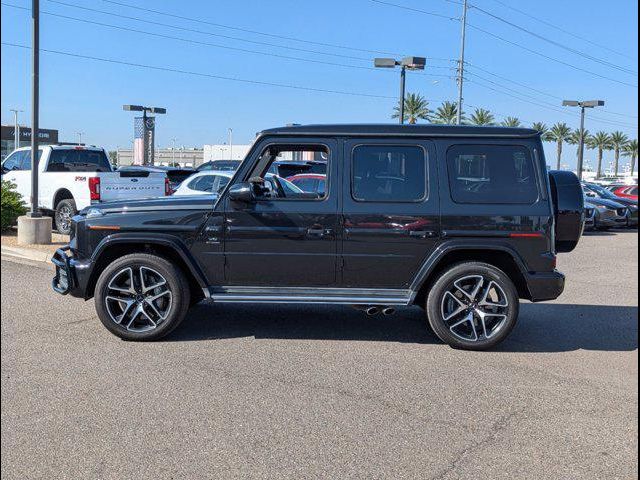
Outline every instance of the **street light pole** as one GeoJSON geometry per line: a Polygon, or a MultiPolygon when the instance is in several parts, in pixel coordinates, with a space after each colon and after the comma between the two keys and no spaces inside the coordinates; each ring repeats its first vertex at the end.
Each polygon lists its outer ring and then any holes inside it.
{"type": "Polygon", "coordinates": [[[230,160],[233,160],[233,130],[234,129],[230,128],[228,130],[230,151],[230,160]]]}
{"type": "Polygon", "coordinates": [[[82,138],[83,132],[77,132],[78,138],[78,142],[81,146],[82,144],[82,138]]]}
{"type": "Polygon", "coordinates": [[[586,129],[585,131],[586,109],[589,108],[593,108],[605,106],[605,101],[599,100],[584,101],[564,100],[562,106],[577,107],[581,108],[580,132],[580,136],[578,150],[578,160],[576,172],[579,179],[582,180],[584,164],[585,137],[586,129]]]}
{"type": "Polygon", "coordinates": [[[400,117],[399,123],[404,125],[405,107],[405,97],[406,75],[406,70],[424,70],[426,65],[426,58],[420,57],[407,57],[399,61],[392,58],[374,58],[374,66],[377,68],[394,68],[397,66],[401,66],[400,101],[399,109],[400,117]]]}
{"type": "Polygon", "coordinates": [[[460,58],[459,62],[458,77],[458,95],[457,116],[456,121],[457,125],[461,125],[462,121],[463,96],[464,80],[465,55],[466,39],[467,14],[468,8],[468,0],[463,0],[463,13],[461,21],[462,25],[461,44],[460,58]]]}
{"type": "Polygon", "coordinates": [[[26,215],[32,218],[38,218],[42,216],[38,208],[39,202],[38,166],[39,132],[39,13],[39,0],[32,0],[32,110],[31,143],[31,201],[30,210],[26,215]]]}
{"type": "Polygon", "coordinates": [[[19,137],[20,129],[18,119],[18,114],[23,112],[22,110],[14,109],[10,109],[10,111],[14,113],[14,150],[17,150],[19,147],[19,137]]]}
{"type": "Polygon", "coordinates": [[[406,75],[406,67],[402,65],[401,72],[401,76],[400,99],[400,125],[404,124],[405,110],[405,97],[406,75]]]}

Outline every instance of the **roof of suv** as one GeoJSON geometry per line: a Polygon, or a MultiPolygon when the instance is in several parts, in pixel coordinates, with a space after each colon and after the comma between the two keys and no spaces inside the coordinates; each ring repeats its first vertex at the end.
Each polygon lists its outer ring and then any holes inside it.
{"type": "Polygon", "coordinates": [[[368,124],[329,124],[325,125],[295,125],[263,130],[259,135],[307,135],[311,136],[322,135],[365,136],[398,136],[461,137],[483,137],[526,138],[538,136],[539,132],[533,129],[500,127],[461,126],[441,125],[428,125],[368,124]]]}

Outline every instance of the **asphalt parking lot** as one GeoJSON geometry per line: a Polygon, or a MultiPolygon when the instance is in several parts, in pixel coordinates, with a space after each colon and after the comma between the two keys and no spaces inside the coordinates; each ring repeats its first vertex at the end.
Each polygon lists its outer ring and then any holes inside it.
{"type": "Polygon", "coordinates": [[[405,478],[444,479],[473,478],[628,479],[637,477],[638,421],[638,235],[633,231],[586,235],[576,252],[561,257],[560,267],[568,276],[567,292],[556,303],[523,306],[520,322],[510,338],[496,352],[476,353],[453,350],[437,341],[427,330],[421,309],[404,309],[394,317],[371,317],[347,307],[198,305],[185,322],[167,341],[145,344],[126,343],[109,334],[96,319],[92,303],[58,296],[50,290],[50,270],[2,260],[1,326],[2,346],[2,478],[405,478]]]}

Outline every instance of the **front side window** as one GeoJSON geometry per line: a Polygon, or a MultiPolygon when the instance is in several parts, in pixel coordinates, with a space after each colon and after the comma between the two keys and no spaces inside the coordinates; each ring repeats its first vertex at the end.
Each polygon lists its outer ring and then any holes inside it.
{"type": "Polygon", "coordinates": [[[415,202],[423,200],[427,194],[427,156],[425,150],[418,146],[404,146],[366,145],[357,147],[353,150],[352,165],[352,196],[356,201],[367,202],[415,202]]]}
{"type": "Polygon", "coordinates": [[[536,202],[539,196],[539,189],[532,157],[529,150],[523,146],[461,145],[450,147],[447,156],[447,162],[451,195],[454,202],[465,204],[532,204],[536,202]]]}
{"type": "Polygon", "coordinates": [[[307,192],[287,179],[313,171],[327,180],[330,152],[326,145],[290,145],[272,145],[265,148],[259,158],[256,167],[252,173],[249,180],[254,186],[254,192],[258,200],[262,199],[269,200],[279,199],[294,200],[324,200],[327,196],[326,188],[322,192],[313,190],[307,192]]]}

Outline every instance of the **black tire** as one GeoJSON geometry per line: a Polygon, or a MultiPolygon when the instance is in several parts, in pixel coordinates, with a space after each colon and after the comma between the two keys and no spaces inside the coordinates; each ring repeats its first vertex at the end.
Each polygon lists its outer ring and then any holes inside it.
{"type": "Polygon", "coordinates": [[[71,218],[78,213],[75,201],[72,199],[64,199],[59,201],[55,208],[54,218],[57,231],[62,234],[68,235],[71,231],[71,218]]]}
{"type": "MultiPolygon", "coordinates": [[[[511,332],[516,325],[519,314],[519,297],[517,289],[509,276],[499,269],[489,264],[477,262],[467,262],[454,265],[442,273],[436,280],[429,292],[426,303],[426,310],[428,322],[438,338],[452,347],[469,350],[485,350],[493,348],[504,340],[511,332]],[[474,326],[469,323],[469,329],[476,334],[477,340],[461,338],[453,332],[451,327],[445,320],[443,313],[443,303],[452,290],[455,291],[455,283],[470,277],[483,277],[485,286],[487,281],[492,282],[499,286],[507,302],[507,306],[501,308],[500,312],[505,318],[496,329],[495,334],[490,334],[485,338],[479,326],[474,326]]],[[[463,303],[470,302],[472,306],[461,314],[460,320],[467,314],[473,314],[473,305],[477,305],[475,300],[471,301],[461,295],[463,303]]],[[[476,321],[481,322],[476,315],[476,321]]],[[[483,293],[482,289],[479,294],[483,293]]]]}
{"type": "MultiPolygon", "coordinates": [[[[119,258],[109,265],[102,273],[97,282],[95,290],[95,305],[98,316],[105,327],[113,334],[125,340],[134,341],[151,341],[159,339],[167,335],[180,325],[185,317],[190,306],[191,298],[188,280],[181,269],[160,256],[136,253],[119,258]],[[154,315],[159,312],[156,305],[152,310],[146,300],[138,299],[136,305],[142,304],[143,311],[138,317],[138,321],[146,320],[145,316],[153,316],[157,323],[154,328],[144,331],[135,331],[128,328],[124,325],[125,321],[120,324],[111,316],[115,313],[111,310],[119,304],[123,311],[125,304],[106,299],[112,297],[114,291],[112,283],[129,268],[137,274],[143,270],[161,276],[165,283],[160,286],[170,292],[166,314],[161,317],[154,315]]],[[[137,293],[131,295],[132,301],[141,296],[141,290],[137,293]]],[[[148,295],[152,295],[158,290],[152,290],[148,295]]],[[[127,298],[131,294],[124,293],[127,298]]]]}

